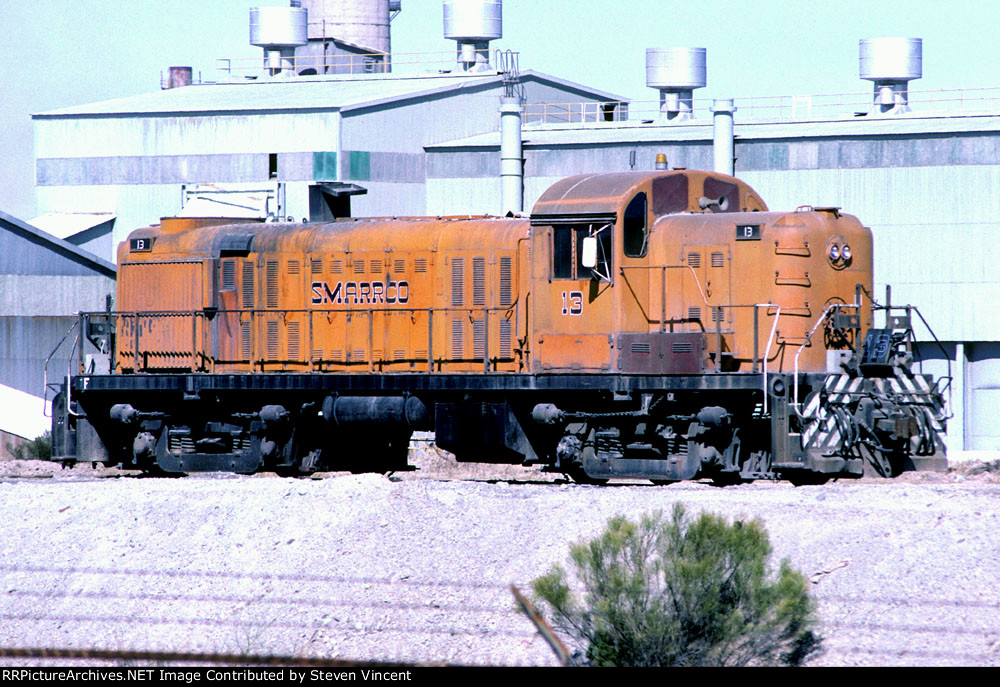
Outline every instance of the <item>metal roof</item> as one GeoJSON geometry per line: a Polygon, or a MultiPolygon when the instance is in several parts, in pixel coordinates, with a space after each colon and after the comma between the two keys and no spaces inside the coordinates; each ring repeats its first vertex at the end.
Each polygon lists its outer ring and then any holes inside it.
{"type": "MultiPolygon", "coordinates": [[[[284,79],[193,85],[33,114],[33,119],[143,115],[245,113],[312,111],[345,111],[454,91],[500,86],[503,77],[499,72],[469,74],[436,74],[400,76],[389,74],[330,76],[301,76],[284,79]]],[[[521,79],[551,84],[599,99],[614,99],[618,96],[533,71],[521,73],[521,79]]]]}
{"type": "Polygon", "coordinates": [[[54,236],[59,239],[67,239],[75,235],[106,223],[108,223],[107,231],[111,230],[110,221],[116,218],[115,213],[55,212],[50,212],[32,219],[27,223],[32,226],[54,236]]]}
{"type": "Polygon", "coordinates": [[[116,278],[117,270],[115,265],[92,254],[70,243],[45,232],[13,216],[0,212],[0,230],[6,230],[35,243],[45,246],[54,252],[112,278],[116,278]]]}
{"type": "MultiPolygon", "coordinates": [[[[823,121],[735,122],[734,133],[738,140],[904,135],[985,132],[1000,132],[1000,115],[979,115],[933,116],[911,114],[889,117],[857,117],[823,121]]],[[[525,125],[522,132],[524,146],[553,146],[575,144],[607,144],[673,141],[705,141],[713,138],[713,124],[709,118],[668,124],[638,121],[562,124],[525,125]]],[[[492,132],[425,146],[428,151],[444,151],[457,148],[498,148],[501,134],[492,132]]]]}

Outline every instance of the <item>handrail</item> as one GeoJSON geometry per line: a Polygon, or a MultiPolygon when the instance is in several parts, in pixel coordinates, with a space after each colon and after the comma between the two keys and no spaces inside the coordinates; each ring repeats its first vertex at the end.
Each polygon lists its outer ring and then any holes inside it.
{"type": "Polygon", "coordinates": [[[768,374],[767,365],[769,358],[769,352],[776,333],[776,329],[781,313],[781,305],[773,305],[768,303],[755,305],[755,323],[756,321],[756,313],[758,307],[776,307],[776,311],[768,341],[763,358],[763,413],[766,415],[768,411],[768,402],[767,379],[768,374]]]}
{"type": "MultiPolygon", "coordinates": [[[[280,62],[268,63],[267,56],[228,58],[216,58],[216,72],[230,77],[243,75],[247,78],[254,78],[254,73],[277,77],[287,71],[297,73],[304,69],[315,69],[317,74],[308,76],[379,74],[409,74],[422,73],[439,74],[444,73],[473,75],[501,71],[500,66],[491,64],[493,53],[490,49],[476,49],[470,56],[473,60],[460,59],[454,50],[447,51],[342,53],[317,55],[292,55],[280,58],[280,62]],[[459,67],[459,63],[478,66],[465,72],[459,67]]],[[[515,63],[519,53],[514,51],[503,51],[511,55],[511,64],[515,63]]]]}
{"type": "Polygon", "coordinates": [[[853,308],[860,310],[861,306],[859,303],[838,303],[827,306],[824,310],[808,333],[805,340],[798,349],[794,358],[793,369],[794,374],[793,385],[793,407],[798,408],[801,404],[798,400],[798,382],[799,378],[798,371],[798,362],[800,354],[811,342],[811,338],[820,324],[825,320],[830,312],[834,310],[853,308]]]}
{"type": "MultiPolygon", "coordinates": [[[[742,121],[795,121],[850,118],[854,121],[859,113],[877,115],[872,90],[847,93],[734,97],[739,117],[742,121]]],[[[599,125],[616,122],[653,123],[662,120],[661,101],[647,100],[574,101],[568,102],[530,103],[524,107],[525,122],[533,123],[591,123],[599,125]]],[[[1000,87],[922,90],[909,90],[906,98],[914,116],[947,112],[994,113],[1000,111],[1000,87]]],[[[707,124],[712,120],[711,99],[693,99],[692,115],[707,124]]]]}
{"type": "MultiPolygon", "coordinates": [[[[419,313],[426,313],[428,334],[427,362],[429,371],[433,371],[435,363],[468,363],[482,358],[484,373],[489,373],[493,364],[515,362],[516,338],[516,321],[512,322],[511,355],[507,357],[491,357],[489,318],[494,317],[510,320],[521,311],[516,298],[511,304],[500,306],[461,306],[421,308],[399,307],[377,307],[361,310],[354,308],[302,309],[233,309],[166,311],[126,311],[81,313],[81,318],[114,316],[134,322],[134,339],[118,346],[118,355],[126,357],[133,356],[135,370],[140,370],[139,356],[141,349],[139,337],[140,321],[152,319],[192,318],[191,349],[167,354],[181,356],[190,355],[192,369],[213,369],[219,363],[256,365],[255,359],[263,366],[269,364],[304,365],[314,370],[316,364],[351,365],[356,361],[317,360],[313,357],[315,338],[315,317],[342,315],[368,318],[368,339],[364,359],[356,362],[366,364],[373,373],[376,366],[391,365],[402,361],[386,357],[375,359],[374,320],[377,315],[408,315],[412,318],[419,313]],[[260,338],[256,333],[257,327],[251,324],[269,316],[286,321],[295,315],[308,316],[307,355],[293,360],[267,360],[253,354],[258,352],[260,338]],[[206,355],[208,328],[198,324],[227,316],[237,315],[242,324],[245,316],[249,316],[250,330],[250,357],[230,360],[206,355]],[[482,323],[481,336],[474,328],[471,337],[474,347],[472,357],[436,357],[433,340],[434,316],[461,313],[474,323],[482,323]],[[483,353],[477,356],[475,348],[481,340],[483,353]]],[[[463,334],[463,341],[470,337],[463,334]]]]}
{"type": "MultiPolygon", "coordinates": [[[[76,319],[72,324],[45,360],[43,367],[43,417],[52,418],[51,413],[45,414],[45,404],[48,402],[47,395],[49,389],[47,379],[48,366],[50,362],[67,338],[80,323],[80,319],[76,319]]],[[[76,342],[79,340],[79,334],[74,342],[74,346],[70,350],[70,366],[72,363],[72,353],[76,346],[76,342]]],[[[67,386],[67,401],[68,399],[69,390],[67,386]]]]}

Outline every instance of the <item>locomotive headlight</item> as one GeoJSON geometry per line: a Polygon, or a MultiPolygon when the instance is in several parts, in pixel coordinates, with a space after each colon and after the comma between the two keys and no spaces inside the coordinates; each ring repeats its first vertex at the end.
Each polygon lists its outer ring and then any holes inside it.
{"type": "Polygon", "coordinates": [[[841,254],[840,251],[840,247],[836,244],[832,244],[829,249],[829,254],[830,260],[835,262],[840,259],[841,254]]]}
{"type": "Polygon", "coordinates": [[[841,251],[841,256],[845,262],[850,260],[852,256],[852,252],[849,245],[845,244],[841,251]]]}

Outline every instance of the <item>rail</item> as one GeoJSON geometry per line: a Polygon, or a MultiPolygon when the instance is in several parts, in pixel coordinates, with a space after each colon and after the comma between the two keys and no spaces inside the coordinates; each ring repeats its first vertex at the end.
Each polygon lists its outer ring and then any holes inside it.
{"type": "MultiPolygon", "coordinates": [[[[282,366],[299,366],[307,370],[367,367],[370,373],[423,361],[430,373],[445,365],[482,363],[482,373],[497,371],[499,365],[517,363],[516,340],[520,309],[516,301],[510,305],[439,308],[373,308],[362,310],[343,308],[316,310],[242,309],[130,312],[92,312],[80,314],[80,332],[88,332],[90,323],[115,318],[118,337],[115,347],[109,351],[111,373],[120,367],[142,373],[151,369],[188,369],[213,372],[217,366],[244,365],[259,373],[282,366]],[[408,317],[407,330],[423,318],[426,329],[426,352],[411,338],[401,356],[386,345],[394,317],[408,317]],[[337,359],[315,346],[325,324],[328,334],[342,344],[343,359],[337,359]],[[444,329],[455,321],[472,323],[470,336],[463,325],[459,334],[444,329]],[[155,343],[144,346],[143,336],[156,327],[155,343]],[[376,319],[385,318],[379,325],[382,342],[376,341],[376,319]],[[436,333],[445,334],[444,341],[434,341],[436,333]],[[356,355],[360,340],[365,343],[360,356],[356,355]],[[463,355],[472,341],[472,356],[463,355]],[[427,357],[413,357],[418,351],[427,357]],[[361,328],[354,322],[362,318],[361,328]]],[[[79,346],[79,371],[85,375],[83,346],[79,346]]]]}
{"type": "MultiPolygon", "coordinates": [[[[760,96],[735,97],[736,117],[743,122],[801,121],[879,116],[872,91],[833,94],[760,96]]],[[[524,106],[524,121],[529,124],[590,123],[597,125],[616,122],[663,123],[667,118],[659,100],[592,101],[529,103],[524,106]]],[[[1000,114],[1000,87],[914,91],[908,91],[908,105],[913,116],[951,114],[1000,114]]],[[[712,99],[693,99],[691,115],[697,121],[712,122],[712,99]]]]}
{"type": "MultiPolygon", "coordinates": [[[[383,53],[379,52],[289,56],[271,61],[266,55],[246,58],[216,58],[216,76],[224,80],[300,76],[385,74],[406,75],[434,73],[441,74],[488,74],[502,71],[491,60],[491,51],[486,48],[462,55],[465,60],[460,60],[455,51],[399,53],[383,53]]],[[[515,63],[518,53],[505,50],[504,55],[515,63]]]]}

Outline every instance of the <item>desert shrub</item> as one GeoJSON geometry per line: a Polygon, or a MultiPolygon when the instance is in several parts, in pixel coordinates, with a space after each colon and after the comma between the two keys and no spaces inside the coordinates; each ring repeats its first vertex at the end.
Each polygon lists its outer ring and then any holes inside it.
{"type": "Polygon", "coordinates": [[[620,516],[612,519],[600,537],[571,547],[571,560],[576,577],[573,581],[559,565],[532,583],[535,595],[541,599],[555,628],[574,639],[588,664],[602,666],[709,666],[800,665],[819,649],[819,638],[811,631],[816,621],[805,578],[783,561],[776,576],[768,567],[772,547],[760,521],[728,523],[724,518],[707,513],[691,519],[682,506],[676,505],[670,518],[657,511],[634,523],[620,516]],[[583,588],[582,601],[572,589],[583,588]]]}
{"type": "Polygon", "coordinates": [[[51,431],[46,431],[41,435],[32,440],[23,442],[16,446],[12,443],[7,443],[7,450],[15,460],[49,460],[51,457],[51,431]]]}

